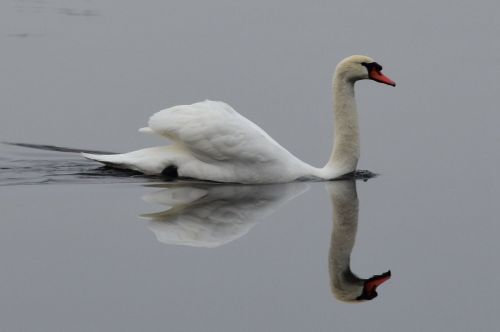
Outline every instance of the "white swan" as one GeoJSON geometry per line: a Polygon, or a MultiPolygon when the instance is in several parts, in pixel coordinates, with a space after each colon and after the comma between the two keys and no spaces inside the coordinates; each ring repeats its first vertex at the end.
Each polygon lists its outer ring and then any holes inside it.
{"type": "Polygon", "coordinates": [[[147,174],[162,174],[168,177],[181,177],[222,182],[249,183],[276,183],[312,179],[330,180],[355,171],[360,151],[358,121],[354,90],[355,81],[368,79],[394,86],[396,83],[381,73],[382,67],[367,56],[354,55],[343,60],[337,65],[333,80],[335,127],[335,138],[331,157],[324,168],[317,168],[304,163],[280,145],[258,126],[238,113],[230,106],[222,102],[206,101],[188,105],[175,106],[158,112],[149,119],[149,127],[140,129],[141,132],[155,133],[168,138],[174,142],[170,145],[143,149],[127,153],[111,155],[83,154],[86,158],[100,162],[109,166],[134,170],[147,174]]]}

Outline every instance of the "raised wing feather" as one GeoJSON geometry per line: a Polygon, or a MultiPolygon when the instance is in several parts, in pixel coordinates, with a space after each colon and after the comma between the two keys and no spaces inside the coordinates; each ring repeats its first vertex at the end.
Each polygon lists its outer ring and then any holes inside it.
{"type": "Polygon", "coordinates": [[[258,126],[238,113],[226,103],[208,100],[190,105],[180,105],[160,111],[152,116],[149,121],[149,127],[154,132],[181,144],[201,160],[209,160],[251,163],[266,162],[286,158],[294,158],[287,150],[282,147],[258,126]]]}

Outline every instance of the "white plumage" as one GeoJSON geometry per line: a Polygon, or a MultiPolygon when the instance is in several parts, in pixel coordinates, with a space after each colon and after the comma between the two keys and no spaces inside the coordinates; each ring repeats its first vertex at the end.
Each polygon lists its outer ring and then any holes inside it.
{"type": "Polygon", "coordinates": [[[163,110],[153,115],[149,121],[149,127],[140,129],[141,132],[151,132],[166,137],[174,143],[168,146],[148,148],[123,154],[111,155],[97,155],[83,154],[87,158],[96,160],[112,166],[140,171],[146,174],[160,174],[167,166],[175,166],[179,176],[184,177],[222,182],[256,183],[287,182],[306,175],[310,167],[295,157],[275,141],[259,127],[239,114],[226,103],[208,100],[190,105],[181,105],[163,110]]]}

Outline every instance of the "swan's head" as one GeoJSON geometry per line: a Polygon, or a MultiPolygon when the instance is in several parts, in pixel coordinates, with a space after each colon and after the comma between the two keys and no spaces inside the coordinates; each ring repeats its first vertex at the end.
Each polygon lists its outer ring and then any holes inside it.
{"type": "Polygon", "coordinates": [[[361,55],[353,55],[342,60],[337,66],[336,71],[336,75],[342,77],[348,81],[354,82],[358,80],[369,79],[382,83],[394,86],[397,84],[395,82],[381,72],[382,66],[369,57],[361,55]]]}

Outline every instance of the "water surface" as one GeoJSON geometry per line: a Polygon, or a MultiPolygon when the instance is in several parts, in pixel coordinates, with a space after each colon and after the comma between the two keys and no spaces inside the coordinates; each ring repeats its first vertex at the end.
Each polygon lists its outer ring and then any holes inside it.
{"type": "MultiPolygon", "coordinates": [[[[2,60],[0,64],[0,140],[121,152],[166,143],[160,138],[137,133],[153,112],[169,106],[209,99],[225,101],[261,126],[294,154],[318,167],[328,159],[332,141],[331,76],[336,63],[347,55],[359,53],[372,56],[399,85],[393,88],[363,81],[356,85],[360,120],[362,151],[359,167],[381,175],[355,184],[360,207],[356,227],[346,227],[333,243],[332,187],[324,183],[304,183],[253,188],[167,183],[142,176],[112,172],[74,154],[0,145],[0,200],[2,214],[0,226],[0,331],[160,331],[493,331],[498,325],[499,226],[498,125],[499,58],[497,1],[420,3],[410,4],[391,1],[335,3],[287,1],[255,1],[244,4],[222,0],[170,2],[147,1],[13,0],[0,2],[2,60]],[[345,303],[332,278],[347,266],[331,262],[344,262],[352,246],[348,268],[362,279],[391,270],[392,278],[379,287],[376,299],[358,304],[345,303]]],[[[345,209],[352,211],[354,199],[347,199],[345,209]]]]}

